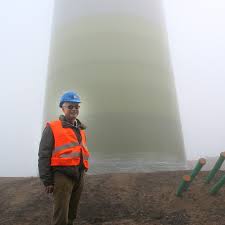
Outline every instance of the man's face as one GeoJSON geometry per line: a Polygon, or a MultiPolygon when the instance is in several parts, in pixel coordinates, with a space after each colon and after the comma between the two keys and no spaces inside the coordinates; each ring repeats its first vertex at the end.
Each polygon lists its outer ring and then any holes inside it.
{"type": "Polygon", "coordinates": [[[63,110],[65,117],[69,120],[75,120],[76,118],[79,114],[79,107],[80,107],[79,103],[75,103],[65,102],[64,104],[63,102],[62,109],[63,110]]]}

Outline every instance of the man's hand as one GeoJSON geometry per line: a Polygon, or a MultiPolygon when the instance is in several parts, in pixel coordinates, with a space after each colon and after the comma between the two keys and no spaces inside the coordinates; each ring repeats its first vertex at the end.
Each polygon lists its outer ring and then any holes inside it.
{"type": "Polygon", "coordinates": [[[48,194],[53,192],[54,186],[53,185],[49,185],[45,187],[45,192],[48,194]]]}

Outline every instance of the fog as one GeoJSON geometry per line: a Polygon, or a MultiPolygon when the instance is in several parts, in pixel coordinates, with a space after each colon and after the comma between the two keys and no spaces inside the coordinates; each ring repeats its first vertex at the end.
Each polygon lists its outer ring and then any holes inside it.
{"type": "Polygon", "coordinates": [[[90,173],[122,172],[146,172],[164,169],[183,168],[186,162],[175,88],[173,76],[171,72],[171,66],[168,48],[167,33],[165,28],[164,13],[161,0],[144,0],[140,1],[120,0],[108,0],[103,2],[98,0],[73,0],[63,1],[55,1],[53,26],[51,40],[51,50],[49,56],[49,68],[44,115],[44,120],[48,121],[57,117],[58,113],[56,105],[61,94],[66,90],[75,89],[82,97],[82,101],[79,119],[88,126],[87,133],[88,145],[91,150],[90,167],[90,173]]]}
{"type": "Polygon", "coordinates": [[[184,140],[188,159],[192,159],[202,156],[217,156],[220,152],[225,150],[225,100],[224,102],[225,91],[224,87],[225,83],[225,66],[224,62],[225,54],[225,13],[225,2],[221,0],[212,1],[208,0],[189,1],[185,0],[180,1],[178,0],[165,0],[165,9],[167,22],[171,56],[176,84],[178,99],[183,130],[184,140]]]}
{"type": "Polygon", "coordinates": [[[42,0],[38,1],[28,0],[16,1],[11,0],[7,1],[0,1],[0,26],[1,30],[0,41],[0,79],[1,113],[1,148],[0,171],[0,176],[22,176],[37,175],[37,157],[38,147],[41,131],[41,123],[45,83],[47,68],[48,53],[50,33],[51,18],[53,3],[52,1],[46,1],[42,0]]]}
{"type": "MultiPolygon", "coordinates": [[[[185,147],[188,159],[209,156],[216,156],[225,149],[225,103],[224,99],[225,93],[225,67],[224,63],[225,49],[225,21],[224,15],[225,5],[224,1],[195,1],[165,0],[164,5],[171,59],[175,80],[185,147]]],[[[0,93],[2,105],[1,110],[1,143],[0,176],[37,176],[37,157],[42,125],[42,116],[49,49],[53,5],[53,1],[45,1],[23,0],[19,2],[9,1],[0,1],[0,25],[1,29],[0,42],[0,93]]]]}

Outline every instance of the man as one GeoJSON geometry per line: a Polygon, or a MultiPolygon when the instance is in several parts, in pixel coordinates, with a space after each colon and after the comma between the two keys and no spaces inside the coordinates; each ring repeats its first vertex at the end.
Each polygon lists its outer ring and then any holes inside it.
{"type": "Polygon", "coordinates": [[[83,178],[84,172],[88,170],[88,161],[89,153],[86,144],[85,126],[76,118],[79,114],[80,102],[80,98],[76,92],[68,91],[61,97],[59,105],[61,107],[64,114],[59,117],[59,120],[48,122],[43,132],[39,148],[39,175],[45,187],[45,191],[48,193],[53,193],[53,214],[52,225],[72,225],[77,215],[77,209],[83,186],[83,178]]]}

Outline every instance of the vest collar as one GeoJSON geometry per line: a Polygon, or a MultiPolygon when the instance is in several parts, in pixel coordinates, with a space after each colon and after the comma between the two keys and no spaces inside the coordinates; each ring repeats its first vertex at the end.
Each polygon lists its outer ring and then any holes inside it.
{"type": "Polygon", "coordinates": [[[62,123],[62,127],[65,128],[69,128],[67,127],[74,128],[79,128],[83,130],[87,128],[86,127],[82,122],[81,124],[80,120],[76,119],[77,123],[77,126],[72,125],[72,124],[67,121],[65,116],[64,115],[60,115],[59,118],[59,119],[62,123]]]}

